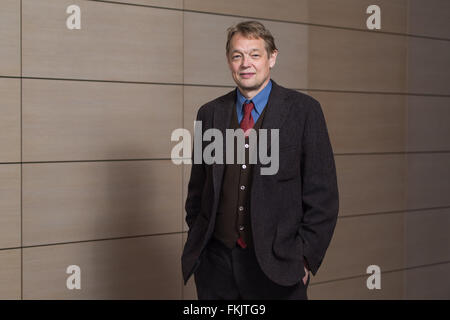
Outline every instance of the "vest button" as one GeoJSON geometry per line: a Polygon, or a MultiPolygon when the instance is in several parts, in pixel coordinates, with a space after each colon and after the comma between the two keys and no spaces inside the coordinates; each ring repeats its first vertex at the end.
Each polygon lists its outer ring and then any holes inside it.
{"type": "Polygon", "coordinates": [[[242,190],[245,190],[245,186],[241,185],[243,186],[240,186],[241,191],[242,190]]]}
{"type": "Polygon", "coordinates": [[[239,226],[239,230],[242,231],[244,230],[244,226],[240,225],[242,226],[239,226]]]}
{"type": "Polygon", "coordinates": [[[239,206],[239,211],[243,211],[244,209],[244,207],[243,206],[239,206]]]}

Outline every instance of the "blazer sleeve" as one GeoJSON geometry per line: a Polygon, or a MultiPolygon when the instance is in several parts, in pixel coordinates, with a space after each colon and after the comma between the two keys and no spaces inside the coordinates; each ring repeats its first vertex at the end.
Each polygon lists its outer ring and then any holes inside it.
{"type": "MultiPolygon", "coordinates": [[[[204,185],[206,177],[206,172],[205,167],[203,161],[203,157],[201,157],[201,163],[198,164],[194,163],[195,143],[194,145],[191,157],[192,161],[190,178],[189,180],[188,187],[187,196],[185,204],[186,216],[185,220],[190,230],[194,224],[197,217],[201,211],[202,196],[203,190],[204,185]]],[[[202,121],[201,113],[202,109],[201,107],[197,113],[196,121],[202,121]]],[[[195,140],[195,135],[200,133],[198,132],[194,132],[194,142],[195,140]]]]}
{"type": "Polygon", "coordinates": [[[324,116],[319,102],[314,99],[307,104],[309,109],[307,113],[303,135],[301,164],[302,180],[302,197],[303,217],[299,233],[303,241],[303,251],[306,263],[314,276],[316,274],[321,264],[332,237],[336,225],[339,207],[339,201],[336,170],[333,152],[328,133],[324,116]]]}

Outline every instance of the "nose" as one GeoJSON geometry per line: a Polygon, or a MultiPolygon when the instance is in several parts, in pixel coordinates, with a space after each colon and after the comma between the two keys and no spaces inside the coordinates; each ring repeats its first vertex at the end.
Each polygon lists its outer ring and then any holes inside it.
{"type": "Polygon", "coordinates": [[[241,67],[243,68],[247,68],[250,67],[251,63],[250,61],[250,57],[246,55],[244,55],[242,61],[241,67]]]}

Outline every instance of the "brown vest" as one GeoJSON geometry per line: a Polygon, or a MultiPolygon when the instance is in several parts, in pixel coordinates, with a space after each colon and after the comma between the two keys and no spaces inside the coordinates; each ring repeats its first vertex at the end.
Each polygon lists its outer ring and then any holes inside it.
{"type": "MultiPolygon", "coordinates": [[[[224,174],[214,232],[213,236],[224,244],[230,248],[234,248],[240,235],[249,247],[253,247],[253,243],[250,216],[250,191],[252,179],[252,172],[253,164],[249,164],[249,148],[245,147],[245,164],[237,164],[237,140],[235,137],[234,150],[234,164],[225,164],[224,174]]],[[[240,127],[237,117],[237,113],[233,109],[231,122],[228,128],[236,129],[240,127]]],[[[265,112],[268,106],[266,105],[253,128],[258,134],[258,130],[261,126],[265,112]]],[[[246,146],[248,146],[249,138],[245,137],[246,146]]]]}

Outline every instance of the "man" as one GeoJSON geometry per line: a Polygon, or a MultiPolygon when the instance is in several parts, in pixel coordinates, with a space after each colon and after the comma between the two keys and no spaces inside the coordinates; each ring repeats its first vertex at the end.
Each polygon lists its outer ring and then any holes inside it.
{"type": "Polygon", "coordinates": [[[307,299],[306,291],[310,280],[309,272],[315,275],[323,259],[332,237],[338,214],[338,194],[335,163],[324,117],[319,103],[308,95],[282,87],[270,78],[270,70],[274,67],[278,52],[271,34],[260,22],[246,21],[228,29],[228,38],[226,46],[227,61],[237,88],[225,95],[207,103],[200,108],[197,115],[197,121],[201,121],[203,131],[212,128],[219,129],[225,138],[225,130],[242,128],[246,133],[250,129],[279,129],[279,169],[275,175],[261,175],[262,163],[258,160],[255,165],[248,161],[248,136],[245,141],[245,164],[229,164],[223,161],[211,164],[193,162],[185,207],[189,231],[182,258],[182,267],[185,284],[193,273],[199,299],[307,299]]]}

